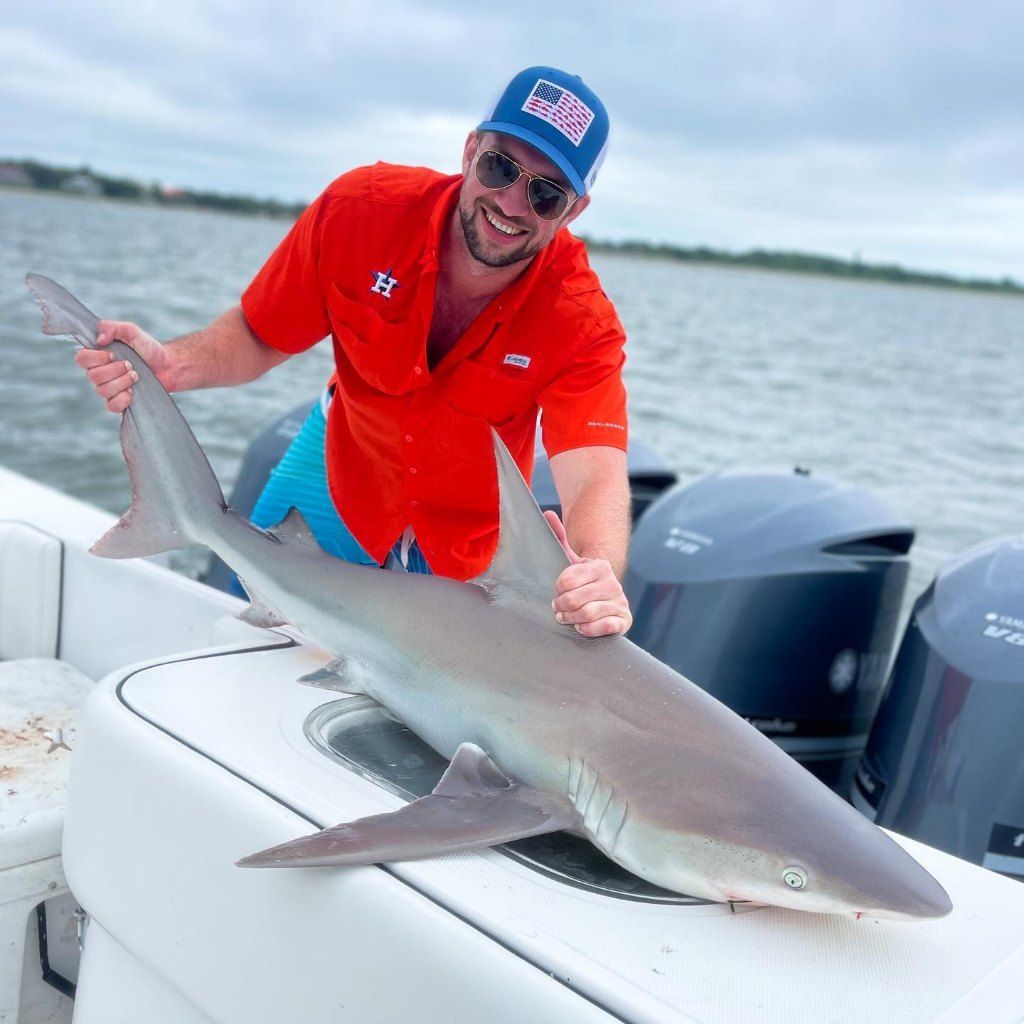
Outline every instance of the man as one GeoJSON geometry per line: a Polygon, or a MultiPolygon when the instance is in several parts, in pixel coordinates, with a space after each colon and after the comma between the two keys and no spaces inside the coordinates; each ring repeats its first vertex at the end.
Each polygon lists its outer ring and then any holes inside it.
{"type": "MultiPolygon", "coordinates": [[[[327,401],[316,407],[253,510],[257,525],[271,525],[295,504],[326,551],[351,560],[381,564],[397,541],[412,568],[467,580],[487,569],[497,543],[497,489],[489,429],[495,427],[528,479],[532,471],[537,408],[565,523],[549,512],[551,526],[573,563],[558,577],[552,604],[556,618],[590,637],[625,632],[632,620],[620,583],[630,532],[621,326],[577,240],[562,230],[584,211],[606,148],[608,121],[604,106],[581,79],[552,68],[529,68],[512,79],[489,118],[466,138],[462,176],[447,177],[425,169],[379,164],[347,173],[332,184],[303,214],[234,307],[205,328],[162,346],[135,325],[102,321],[100,345],[116,338],[135,347],[170,391],[244,383],[331,334],[337,362],[327,401]]],[[[112,412],[121,412],[130,402],[134,370],[108,353],[84,349],[76,356],[112,412]]]]}

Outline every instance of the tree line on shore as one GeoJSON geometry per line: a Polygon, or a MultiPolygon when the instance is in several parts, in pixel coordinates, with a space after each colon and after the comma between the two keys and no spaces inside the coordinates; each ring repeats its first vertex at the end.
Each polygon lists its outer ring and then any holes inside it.
{"type": "Polygon", "coordinates": [[[1024,294],[1024,285],[1007,276],[1001,279],[967,278],[942,273],[911,270],[896,264],[866,263],[857,258],[848,260],[818,254],[780,250],[755,249],[738,253],[704,247],[682,247],[637,241],[612,242],[592,241],[588,239],[587,244],[592,251],[604,251],[693,263],[708,263],[889,282],[1020,294],[1024,294]]]}
{"type": "MultiPolygon", "coordinates": [[[[1009,277],[998,279],[967,278],[941,273],[910,270],[895,264],[866,263],[857,258],[850,260],[810,253],[761,249],[737,253],[703,246],[685,247],[634,240],[615,242],[596,240],[582,236],[590,251],[619,253],[639,257],[815,274],[849,278],[1024,295],[1024,285],[1009,277]]],[[[273,199],[170,187],[157,182],[147,183],[98,173],[87,166],[76,168],[58,167],[29,159],[0,161],[0,185],[42,190],[175,207],[207,209],[231,213],[295,219],[305,207],[304,203],[286,203],[273,199]]]]}
{"type": "Polygon", "coordinates": [[[302,203],[285,203],[273,199],[170,187],[157,182],[148,183],[99,173],[86,166],[76,168],[56,167],[32,159],[0,161],[0,184],[80,195],[177,207],[209,209],[233,213],[296,218],[306,206],[302,203]]]}

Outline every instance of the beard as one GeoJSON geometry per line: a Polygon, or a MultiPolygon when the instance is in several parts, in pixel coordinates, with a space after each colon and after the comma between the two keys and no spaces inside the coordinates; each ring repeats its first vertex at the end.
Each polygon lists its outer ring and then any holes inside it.
{"type": "Polygon", "coordinates": [[[493,255],[488,253],[475,225],[475,211],[467,211],[460,198],[458,206],[459,218],[467,248],[472,258],[483,265],[493,268],[507,267],[532,258],[544,245],[530,245],[528,241],[518,248],[512,249],[493,255]]]}

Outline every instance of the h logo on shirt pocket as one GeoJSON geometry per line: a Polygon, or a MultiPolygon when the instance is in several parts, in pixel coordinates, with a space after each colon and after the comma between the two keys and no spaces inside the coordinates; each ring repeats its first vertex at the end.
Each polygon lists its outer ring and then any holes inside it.
{"type": "Polygon", "coordinates": [[[374,285],[368,290],[381,295],[386,299],[390,300],[392,288],[400,287],[400,283],[395,278],[391,276],[393,267],[385,271],[371,271],[371,275],[375,280],[374,285]]]}

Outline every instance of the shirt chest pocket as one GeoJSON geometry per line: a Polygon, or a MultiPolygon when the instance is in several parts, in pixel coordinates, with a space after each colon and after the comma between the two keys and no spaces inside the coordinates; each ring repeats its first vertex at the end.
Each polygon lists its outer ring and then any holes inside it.
{"type": "Polygon", "coordinates": [[[466,359],[453,369],[444,389],[444,400],[457,412],[486,422],[496,427],[503,425],[535,408],[540,385],[538,378],[523,371],[508,372],[466,359]]]}
{"type": "Polygon", "coordinates": [[[422,346],[422,338],[416,338],[416,320],[386,321],[368,304],[352,300],[332,284],[328,298],[328,312],[333,333],[341,349],[355,371],[371,387],[392,395],[404,394],[421,381],[415,371],[418,365],[417,352],[422,346]]]}

